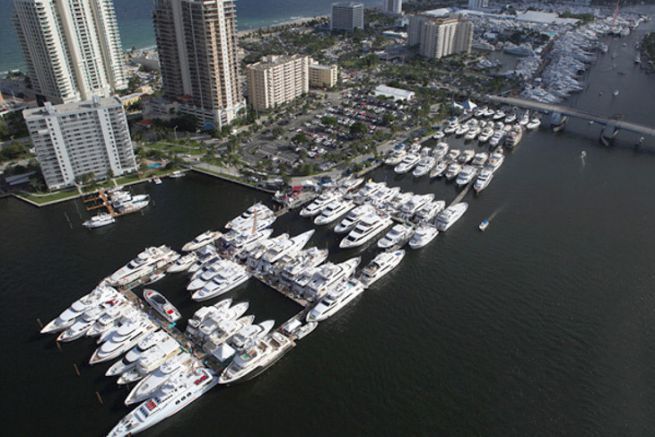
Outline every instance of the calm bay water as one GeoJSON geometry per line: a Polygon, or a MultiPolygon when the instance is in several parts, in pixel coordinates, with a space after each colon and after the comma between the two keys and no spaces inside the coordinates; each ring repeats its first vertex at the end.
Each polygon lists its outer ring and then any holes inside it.
{"type": "MultiPolygon", "coordinates": [[[[635,151],[635,137],[621,133],[616,148],[604,148],[597,143],[598,128],[574,121],[558,136],[546,130],[527,134],[518,149],[511,154],[489,188],[477,197],[469,194],[470,209],[461,221],[423,250],[410,252],[398,269],[318,329],[266,373],[251,382],[225,389],[216,388],[183,412],[152,429],[147,435],[219,434],[230,435],[305,435],[309,434],[543,436],[563,435],[652,436],[655,432],[655,294],[655,234],[652,227],[655,216],[655,143],[635,151]],[[476,228],[481,219],[495,212],[495,219],[483,235],[476,228]],[[582,150],[588,152],[584,165],[579,157],[582,150]]],[[[128,411],[121,403],[127,392],[103,375],[108,365],[90,367],[86,363],[95,345],[84,339],[56,349],[53,338],[39,335],[35,319],[49,320],[147,245],[168,244],[176,248],[207,228],[217,228],[264,195],[194,173],[182,179],[138,186],[134,190],[151,194],[155,204],[140,215],[129,216],[106,228],[89,233],[79,225],[86,216],[79,201],[38,210],[14,200],[0,200],[1,308],[0,337],[4,350],[2,363],[4,427],[10,434],[97,435],[105,433],[128,411]],[[74,376],[73,363],[80,365],[81,377],[74,376]],[[95,391],[102,393],[104,406],[96,402],[95,391]]],[[[625,40],[610,40],[611,49],[589,74],[590,88],[571,100],[576,106],[600,113],[624,113],[627,119],[655,125],[655,80],[632,66],[634,35],[625,40]],[[616,88],[621,92],[615,99],[608,95],[616,88]]],[[[271,290],[252,281],[229,295],[249,302],[258,322],[272,317],[281,323],[299,308],[271,290]]],[[[415,180],[380,168],[371,177],[410,190],[450,200],[457,194],[454,186],[441,181],[415,180]]],[[[185,276],[169,276],[156,285],[188,318],[196,308],[184,290],[185,276]]],[[[331,248],[331,260],[343,260],[360,252],[338,250],[335,235],[321,227],[310,244],[331,248]]],[[[292,213],[275,224],[276,232],[299,233],[311,225],[292,213]]],[[[371,249],[361,252],[366,261],[375,253],[371,249]]]]}
{"type": "MultiPolygon", "coordinates": [[[[298,17],[307,17],[329,14],[332,0],[237,0],[238,26],[240,30],[263,27],[298,17]]],[[[151,18],[152,0],[114,0],[115,7],[123,45],[127,49],[132,47],[141,48],[155,45],[154,31],[151,18]]],[[[24,66],[22,56],[11,20],[12,0],[0,0],[0,57],[0,72],[24,66]]],[[[379,0],[363,0],[365,4],[379,4],[379,0]]]]}

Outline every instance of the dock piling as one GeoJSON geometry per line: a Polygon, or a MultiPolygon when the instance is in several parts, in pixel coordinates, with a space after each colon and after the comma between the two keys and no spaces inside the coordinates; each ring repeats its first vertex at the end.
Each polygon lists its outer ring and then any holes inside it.
{"type": "Polygon", "coordinates": [[[96,393],[95,391],[96,397],[100,405],[103,405],[104,403],[103,399],[99,392],[97,390],[96,393]]]}
{"type": "Polygon", "coordinates": [[[59,341],[55,341],[57,349],[60,351],[58,352],[62,352],[62,350],[61,343],[59,341]]]}
{"type": "Polygon", "coordinates": [[[39,319],[41,318],[37,318],[36,320],[37,324],[39,327],[39,329],[42,329],[43,328],[43,324],[41,320],[39,319]]]}
{"type": "Polygon", "coordinates": [[[78,377],[80,376],[80,372],[78,367],[76,363],[73,363],[73,367],[75,372],[78,377]]]}

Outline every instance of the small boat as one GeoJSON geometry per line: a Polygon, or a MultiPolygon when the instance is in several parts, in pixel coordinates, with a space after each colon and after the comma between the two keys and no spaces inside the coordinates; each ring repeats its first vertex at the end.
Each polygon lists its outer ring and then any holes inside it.
{"type": "Polygon", "coordinates": [[[169,322],[171,323],[175,322],[181,318],[181,315],[177,309],[160,293],[152,289],[145,289],[143,295],[143,296],[147,303],[151,305],[157,312],[169,322]]]}
{"type": "Polygon", "coordinates": [[[479,230],[481,231],[485,231],[489,225],[490,223],[488,219],[486,217],[479,225],[479,230]]]}
{"type": "Polygon", "coordinates": [[[619,90],[614,90],[613,95],[614,96],[618,96],[619,94],[619,90]]]}
{"type": "Polygon", "coordinates": [[[88,229],[93,229],[105,226],[111,224],[115,222],[115,218],[111,215],[107,213],[101,213],[84,222],[83,225],[88,229]]]}
{"type": "Polygon", "coordinates": [[[185,176],[185,174],[184,172],[179,170],[175,170],[167,177],[175,179],[177,178],[181,178],[185,176]]]}
{"type": "Polygon", "coordinates": [[[153,180],[154,183],[158,185],[162,183],[162,180],[158,177],[154,177],[153,180]]]}

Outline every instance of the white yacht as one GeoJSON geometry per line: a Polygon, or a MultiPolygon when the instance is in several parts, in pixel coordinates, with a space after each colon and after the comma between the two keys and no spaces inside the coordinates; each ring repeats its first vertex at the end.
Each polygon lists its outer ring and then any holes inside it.
{"type": "Polygon", "coordinates": [[[279,332],[272,332],[252,345],[245,351],[235,356],[234,360],[230,364],[222,373],[219,378],[219,384],[229,384],[252,379],[262,373],[281,358],[290,349],[295,346],[294,342],[279,332]]]}
{"type": "Polygon", "coordinates": [[[266,336],[272,330],[275,325],[275,320],[267,320],[258,324],[252,324],[241,329],[228,340],[229,344],[237,351],[242,351],[248,347],[251,344],[266,336]]]}
{"type": "Polygon", "coordinates": [[[191,241],[185,244],[181,249],[186,252],[190,252],[194,251],[215,241],[222,236],[222,233],[217,231],[207,231],[197,236],[191,241]]]}
{"type": "Polygon", "coordinates": [[[445,201],[441,200],[437,201],[432,200],[419,209],[416,213],[414,219],[419,223],[431,221],[435,216],[445,208],[445,201]]]}
{"type": "Polygon", "coordinates": [[[171,378],[180,373],[190,370],[193,362],[192,356],[188,353],[184,352],[169,359],[165,362],[156,370],[142,379],[138,383],[130,392],[125,401],[125,405],[129,405],[140,402],[153,396],[159,388],[171,378]]]}
{"type": "Polygon", "coordinates": [[[122,372],[117,382],[120,385],[133,383],[142,379],[146,376],[155,371],[162,365],[170,359],[180,354],[181,350],[180,345],[177,340],[169,336],[168,338],[152,347],[142,352],[134,365],[122,372]]]}
{"type": "Polygon", "coordinates": [[[343,283],[320,300],[310,311],[307,316],[307,322],[320,322],[330,317],[346,306],[364,291],[364,285],[358,280],[352,279],[343,283]]]}
{"type": "Polygon", "coordinates": [[[504,154],[499,152],[495,152],[491,154],[487,165],[495,172],[498,170],[503,163],[505,158],[504,154]]]}
{"type": "Polygon", "coordinates": [[[367,204],[363,204],[350,211],[346,216],[333,230],[337,233],[344,233],[349,231],[356,226],[363,217],[369,214],[375,213],[375,209],[371,205],[367,204]]]}
{"type": "Polygon", "coordinates": [[[359,279],[365,287],[369,287],[399,265],[405,255],[405,250],[397,250],[390,252],[382,252],[377,255],[362,271],[359,279]]]}
{"type": "Polygon", "coordinates": [[[441,130],[437,130],[433,136],[432,135],[432,139],[437,140],[437,141],[442,139],[445,137],[445,133],[441,130]]]}
{"type": "Polygon", "coordinates": [[[73,325],[78,317],[88,310],[116,298],[119,294],[115,289],[109,286],[101,284],[88,294],[80,298],[58,316],[41,329],[41,333],[55,333],[66,329],[73,325]]]}
{"type": "Polygon", "coordinates": [[[349,279],[354,274],[355,270],[361,261],[361,257],[355,257],[338,264],[327,263],[312,271],[309,281],[305,284],[302,280],[295,282],[295,289],[298,294],[303,294],[309,301],[315,301],[325,294],[328,290],[333,288],[342,282],[349,279]]]}
{"type": "Polygon", "coordinates": [[[423,195],[417,194],[413,195],[411,199],[400,207],[399,213],[406,219],[410,219],[416,212],[434,199],[434,194],[431,193],[423,195]]]}
{"type": "Polygon", "coordinates": [[[110,360],[117,357],[129,349],[141,340],[144,336],[158,328],[144,316],[140,318],[135,320],[131,323],[127,323],[113,331],[96,350],[90,359],[89,364],[94,364],[110,360]]]}
{"type": "Polygon", "coordinates": [[[105,226],[111,224],[115,222],[115,218],[111,214],[107,213],[100,213],[83,222],[83,226],[89,229],[93,229],[105,226]]]}
{"type": "Polygon", "coordinates": [[[461,150],[457,149],[452,149],[447,153],[446,158],[446,160],[449,161],[456,161],[460,155],[461,154],[461,150]]]}
{"type": "Polygon", "coordinates": [[[203,320],[199,325],[195,337],[200,340],[203,340],[209,337],[218,327],[220,322],[224,320],[235,320],[242,316],[247,310],[249,306],[249,302],[241,302],[230,307],[219,310],[210,311],[208,315],[203,320]]]}
{"type": "Polygon", "coordinates": [[[448,144],[444,142],[439,142],[435,147],[433,151],[432,155],[435,159],[437,162],[441,160],[447,155],[449,150],[449,146],[448,144]]]}
{"type": "Polygon", "coordinates": [[[490,126],[486,126],[481,132],[478,137],[478,141],[481,143],[485,143],[486,142],[491,138],[494,133],[494,129],[490,126]]]}
{"type": "Polygon", "coordinates": [[[385,164],[387,165],[394,166],[398,165],[404,158],[407,153],[405,150],[393,150],[385,160],[385,164]]]}
{"type": "Polygon", "coordinates": [[[396,224],[386,233],[384,237],[377,241],[377,246],[382,249],[387,249],[397,245],[401,245],[409,239],[413,233],[413,227],[401,224],[396,224]]]}
{"type": "Polygon", "coordinates": [[[85,335],[86,332],[95,324],[97,320],[106,310],[98,305],[87,310],[82,314],[76,318],[74,323],[68,328],[60,333],[56,340],[60,342],[69,342],[77,339],[85,335]]]}
{"type": "Polygon", "coordinates": [[[477,168],[471,165],[465,165],[457,176],[456,183],[459,186],[463,186],[468,184],[474,179],[477,174],[478,170],[477,168]]]}
{"type": "Polygon", "coordinates": [[[315,218],[314,223],[317,225],[323,225],[331,223],[335,221],[340,217],[347,213],[355,207],[354,202],[347,200],[334,200],[329,204],[327,205],[319,215],[315,218]]]}
{"type": "Polygon", "coordinates": [[[481,167],[485,165],[489,157],[488,153],[483,152],[482,152],[475,154],[475,155],[471,163],[471,165],[479,167],[481,167]]]}
{"type": "Polygon", "coordinates": [[[171,264],[166,271],[168,273],[173,273],[182,272],[187,270],[198,260],[198,256],[195,252],[191,252],[177,259],[175,263],[171,264]]]}
{"type": "Polygon", "coordinates": [[[438,230],[443,232],[449,229],[455,222],[461,218],[468,208],[468,204],[463,202],[451,206],[447,208],[438,215],[436,225],[438,230]]]}
{"type": "Polygon", "coordinates": [[[466,164],[470,162],[473,158],[475,155],[475,151],[472,149],[465,149],[461,154],[458,159],[459,164],[466,164]]]}
{"type": "Polygon", "coordinates": [[[368,200],[380,190],[387,187],[387,184],[384,182],[378,182],[368,181],[361,189],[352,196],[352,200],[354,200],[356,204],[360,204],[368,200]]]}
{"type": "Polygon", "coordinates": [[[144,402],[123,418],[111,431],[107,436],[111,437],[134,435],[151,427],[165,419],[175,414],[190,404],[212,388],[217,384],[217,378],[207,368],[201,368],[188,372],[184,372],[168,380],[158,391],[156,396],[144,402]]]}
{"type": "Polygon", "coordinates": [[[487,187],[491,181],[494,175],[493,170],[488,168],[482,169],[475,182],[473,187],[475,191],[479,193],[487,187]]]}
{"type": "Polygon", "coordinates": [[[273,211],[269,208],[261,203],[256,203],[250,207],[243,213],[230,221],[225,225],[226,229],[249,230],[253,228],[253,226],[258,230],[268,227],[275,221],[275,216],[273,211]]]}
{"type": "Polygon", "coordinates": [[[526,126],[527,129],[530,130],[534,130],[540,127],[541,123],[540,119],[538,118],[533,118],[526,126]]]}
{"type": "Polygon", "coordinates": [[[206,339],[203,345],[203,350],[208,353],[212,354],[223,344],[234,335],[242,329],[252,325],[255,319],[255,315],[248,315],[235,320],[222,320],[218,323],[216,328],[206,339]]]}
{"type": "Polygon", "coordinates": [[[329,205],[334,201],[340,201],[343,197],[342,193],[331,191],[329,192],[323,193],[315,199],[307,206],[300,211],[300,217],[313,217],[319,214],[329,205]]]}
{"type": "Polygon", "coordinates": [[[455,132],[456,136],[460,137],[468,133],[470,129],[469,125],[467,124],[462,124],[464,125],[460,125],[455,132]]]}
{"type": "Polygon", "coordinates": [[[398,195],[400,192],[400,187],[384,187],[373,195],[371,197],[369,203],[375,207],[379,208],[384,206],[388,202],[398,195]]]}
{"type": "Polygon", "coordinates": [[[305,245],[309,242],[315,231],[312,229],[287,240],[285,240],[269,248],[262,256],[257,265],[257,270],[263,273],[271,273],[273,269],[274,264],[286,257],[294,257],[298,255],[305,245]]]}
{"type": "Polygon", "coordinates": [[[522,126],[526,126],[530,121],[530,115],[529,110],[526,110],[523,114],[519,122],[520,125],[522,126]]]}
{"type": "Polygon", "coordinates": [[[453,162],[447,168],[445,176],[447,180],[452,180],[456,178],[461,171],[462,170],[462,166],[460,164],[453,162]]]}
{"type": "Polygon", "coordinates": [[[465,136],[465,140],[471,141],[478,137],[481,131],[481,127],[475,126],[471,128],[468,131],[465,136]]]}
{"type": "Polygon", "coordinates": [[[228,253],[234,256],[241,252],[252,248],[261,242],[269,238],[273,234],[273,229],[267,228],[252,232],[252,231],[241,233],[231,231],[224,235],[220,242],[228,253]]]}
{"type": "Polygon", "coordinates": [[[501,110],[497,110],[493,116],[492,117],[493,120],[495,121],[499,121],[505,118],[506,116],[505,112],[501,110]]]}
{"type": "Polygon", "coordinates": [[[341,240],[339,247],[343,249],[358,247],[372,240],[393,223],[389,217],[376,214],[366,214],[347,236],[341,240]]]}
{"type": "Polygon", "coordinates": [[[244,267],[232,261],[226,261],[219,272],[199,290],[192,294],[192,300],[200,302],[214,298],[230,291],[247,281],[251,275],[244,267]]]}
{"type": "Polygon", "coordinates": [[[126,285],[149,276],[157,269],[167,267],[179,258],[179,254],[172,250],[166,246],[150,247],[137,255],[137,257],[108,277],[109,284],[119,286],[126,285]]]}
{"type": "Polygon", "coordinates": [[[432,225],[428,224],[423,224],[418,227],[415,232],[412,238],[409,242],[409,246],[413,249],[418,249],[423,247],[430,243],[439,233],[436,227],[432,225]]]}
{"type": "Polygon", "coordinates": [[[338,181],[338,187],[343,190],[347,192],[351,192],[358,187],[363,184],[364,180],[362,177],[356,178],[352,174],[347,177],[343,178],[338,181]]]}
{"type": "Polygon", "coordinates": [[[517,117],[515,113],[510,113],[505,117],[504,121],[506,124],[510,124],[514,123],[517,119],[517,117]]]}
{"type": "Polygon", "coordinates": [[[410,171],[419,163],[420,159],[420,155],[416,154],[407,154],[403,159],[395,168],[394,166],[394,172],[397,174],[404,174],[410,171]]]}
{"type": "Polygon", "coordinates": [[[144,289],[143,296],[146,302],[169,323],[173,323],[179,320],[181,316],[180,312],[160,293],[155,290],[149,289],[144,289]]]}
{"type": "Polygon", "coordinates": [[[212,262],[218,260],[217,249],[212,245],[210,246],[206,246],[194,252],[198,258],[196,262],[194,263],[187,269],[189,273],[195,274],[199,270],[205,266],[208,262],[212,262]]]}
{"type": "Polygon", "coordinates": [[[489,144],[493,147],[500,145],[505,135],[505,131],[501,129],[495,131],[493,135],[489,141],[489,144]]]}
{"type": "Polygon", "coordinates": [[[138,360],[145,351],[149,350],[166,341],[172,338],[164,331],[159,330],[157,331],[151,332],[138,341],[138,343],[127,352],[123,358],[119,360],[109,367],[104,376],[117,376],[135,367],[138,360]]]}
{"type": "Polygon", "coordinates": [[[421,177],[429,173],[436,164],[436,158],[432,156],[424,156],[417,165],[414,169],[412,173],[414,177],[421,177]]]}
{"type": "Polygon", "coordinates": [[[195,291],[202,288],[221,272],[232,267],[232,261],[223,259],[221,258],[194,274],[191,278],[191,280],[187,286],[187,291],[195,291]]]}
{"type": "Polygon", "coordinates": [[[328,249],[319,249],[315,247],[312,247],[301,252],[294,260],[287,263],[280,269],[278,275],[280,282],[288,286],[292,284],[301,274],[308,270],[315,268],[327,260],[329,253],[328,249]]]}
{"type": "Polygon", "coordinates": [[[439,161],[430,173],[430,178],[441,177],[447,169],[448,167],[448,162],[446,161],[439,161]]]}
{"type": "Polygon", "coordinates": [[[105,311],[88,329],[85,334],[90,337],[99,336],[105,332],[115,327],[116,322],[122,317],[133,313],[137,311],[135,307],[129,302],[123,301],[119,303],[105,310],[105,311]]]}

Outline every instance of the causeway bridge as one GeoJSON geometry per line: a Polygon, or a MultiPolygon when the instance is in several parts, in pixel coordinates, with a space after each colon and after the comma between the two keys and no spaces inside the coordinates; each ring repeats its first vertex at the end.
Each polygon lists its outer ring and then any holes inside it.
{"type": "Polygon", "coordinates": [[[602,117],[587,112],[561,105],[544,103],[539,102],[516,97],[505,97],[490,95],[485,96],[491,102],[499,104],[509,105],[540,112],[549,113],[559,113],[571,117],[592,121],[597,124],[606,126],[615,130],[623,130],[636,133],[646,137],[651,137],[655,138],[655,127],[651,127],[618,119],[602,117]]]}

